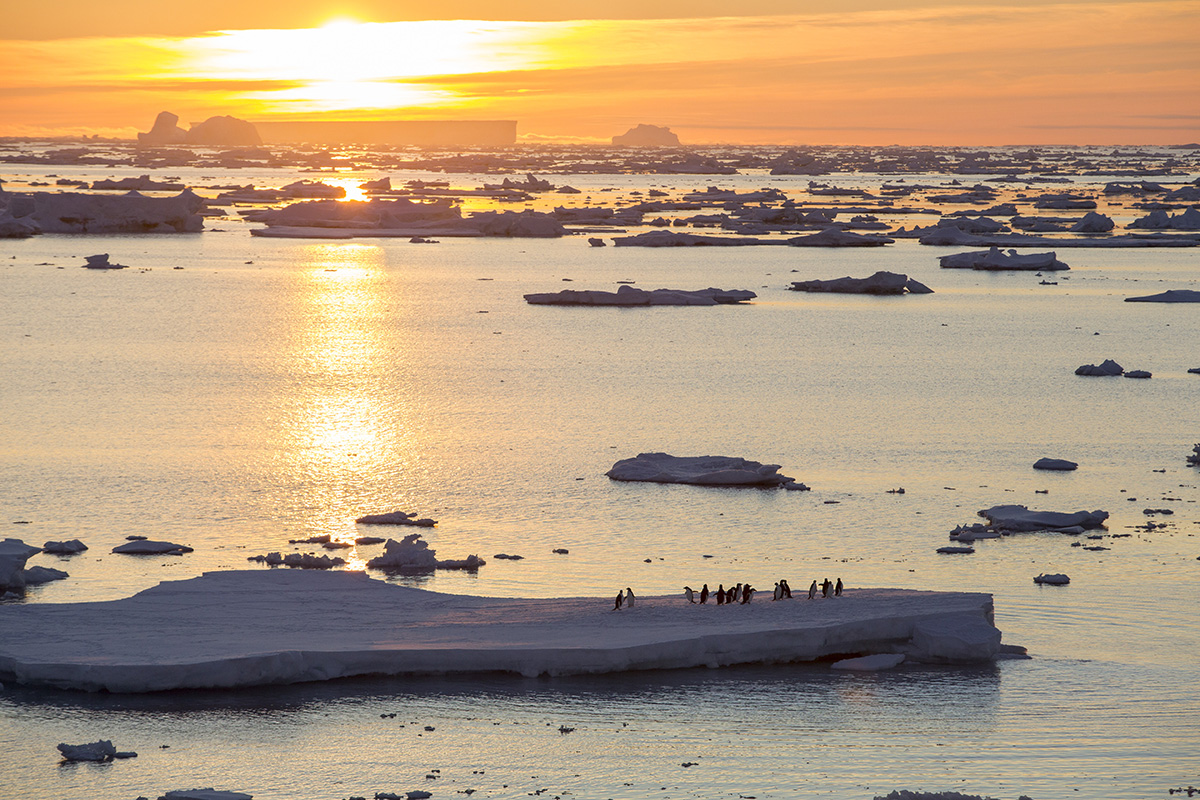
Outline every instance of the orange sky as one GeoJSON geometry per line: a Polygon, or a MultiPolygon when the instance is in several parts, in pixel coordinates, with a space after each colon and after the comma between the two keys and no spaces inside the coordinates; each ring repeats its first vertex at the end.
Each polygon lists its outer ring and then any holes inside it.
{"type": "Polygon", "coordinates": [[[0,136],[93,132],[130,137],[165,109],[179,114],[185,124],[222,113],[245,118],[517,119],[519,134],[532,139],[604,140],[640,122],[671,126],[685,143],[1006,144],[1150,144],[1200,140],[1200,0],[969,6],[937,0],[915,3],[762,0],[738,15],[710,0],[619,0],[603,4],[609,19],[569,19],[577,5],[528,0],[501,3],[463,0],[452,7],[470,22],[439,20],[446,3],[376,0],[260,2],[219,8],[197,6],[168,14],[145,0],[65,1],[52,4],[16,4],[6,11],[0,42],[0,136]]]}

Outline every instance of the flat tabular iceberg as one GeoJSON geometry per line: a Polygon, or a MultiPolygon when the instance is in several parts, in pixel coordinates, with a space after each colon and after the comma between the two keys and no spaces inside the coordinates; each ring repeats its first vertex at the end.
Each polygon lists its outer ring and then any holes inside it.
{"type": "Polygon", "coordinates": [[[839,598],[755,603],[730,607],[690,604],[680,596],[640,597],[636,608],[614,612],[607,598],[506,599],[442,594],[373,580],[361,572],[257,571],[210,572],[196,578],[163,583],[128,598],[107,602],[0,606],[0,676],[6,681],[71,689],[128,692],[248,686],[321,680],[357,675],[504,672],[533,676],[807,661],[834,655],[904,654],[910,660],[945,663],[992,660],[1001,650],[991,595],[884,589],[851,590],[839,598]]]}

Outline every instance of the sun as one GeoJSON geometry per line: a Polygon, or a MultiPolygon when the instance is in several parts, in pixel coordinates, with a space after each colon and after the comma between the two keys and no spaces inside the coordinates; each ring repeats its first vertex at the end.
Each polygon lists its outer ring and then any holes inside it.
{"type": "Polygon", "coordinates": [[[362,22],[349,18],[336,18],[319,27],[302,29],[265,29],[221,31],[195,41],[191,71],[210,80],[252,82],[259,87],[242,95],[265,111],[287,113],[362,109],[366,110],[454,104],[455,97],[447,90],[433,87],[427,79],[440,76],[468,75],[529,68],[531,48],[522,46],[530,33],[522,23],[441,20],[383,23],[362,22]]]}

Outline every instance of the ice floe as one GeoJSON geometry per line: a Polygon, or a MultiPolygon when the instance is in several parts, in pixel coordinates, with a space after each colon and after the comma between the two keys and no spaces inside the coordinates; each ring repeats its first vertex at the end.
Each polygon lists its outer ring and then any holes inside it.
{"type": "Polygon", "coordinates": [[[44,552],[57,555],[71,555],[88,550],[87,546],[77,539],[62,541],[49,541],[45,542],[42,548],[44,552]]]}
{"type": "Polygon", "coordinates": [[[996,247],[991,247],[986,253],[969,252],[947,255],[939,257],[939,263],[942,268],[966,268],[987,271],[1011,270],[1032,271],[1053,271],[1070,269],[1067,264],[1057,259],[1055,252],[1039,253],[1021,255],[1011,249],[1006,253],[996,247]]]}
{"type": "Polygon", "coordinates": [[[933,290],[906,275],[883,271],[879,271],[866,278],[857,278],[845,277],[827,280],[813,280],[793,282],[789,289],[800,292],[869,294],[873,295],[930,294],[933,290]]]}
{"type": "Polygon", "coordinates": [[[223,790],[218,790],[211,788],[201,788],[199,789],[175,790],[169,791],[159,797],[158,800],[253,800],[252,795],[235,791],[223,790]]]}
{"type": "Polygon", "coordinates": [[[41,552],[41,548],[26,544],[21,539],[7,538],[0,542],[0,592],[7,590],[19,590],[25,587],[25,566],[27,559],[41,552]]]}
{"type": "Polygon", "coordinates": [[[646,290],[623,284],[616,292],[593,290],[564,290],[552,293],[535,293],[523,295],[527,303],[541,305],[628,306],[706,306],[736,304],[754,299],[757,294],[748,290],[726,290],[715,288],[695,290],[664,289],[646,290]]]}
{"type": "Polygon", "coordinates": [[[1075,375],[1087,376],[1110,377],[1120,376],[1124,373],[1124,369],[1116,362],[1110,359],[1107,359],[1099,365],[1082,365],[1075,370],[1075,375]]]}
{"type": "Polygon", "coordinates": [[[1175,290],[1168,290],[1158,294],[1125,298],[1125,302],[1168,303],[1200,303],[1200,291],[1187,289],[1177,289],[1175,290]]]}
{"type": "Polygon", "coordinates": [[[401,571],[432,571],[436,569],[451,569],[474,570],[486,564],[485,560],[474,554],[464,559],[437,559],[435,550],[429,547],[418,532],[406,536],[400,541],[388,539],[384,547],[384,553],[368,561],[367,566],[375,569],[401,571]]]}
{"type": "Polygon", "coordinates": [[[354,520],[359,524],[392,525],[413,526],[429,528],[436,526],[437,521],[430,518],[418,518],[415,512],[396,511],[377,514],[365,515],[354,520]]]}
{"type": "Polygon", "coordinates": [[[705,486],[752,486],[808,489],[793,478],[778,474],[781,465],[768,465],[738,457],[714,456],[679,457],[664,453],[642,453],[634,457],[617,461],[606,474],[610,479],[621,481],[636,481],[689,484],[705,486]]]}
{"type": "Polygon", "coordinates": [[[1060,530],[1073,528],[1094,529],[1102,527],[1109,514],[1103,510],[1068,512],[1034,511],[1023,505],[1009,505],[996,506],[978,511],[979,515],[987,519],[992,529],[1003,532],[1021,532],[1045,530],[1060,530]]]}
{"type": "Polygon", "coordinates": [[[1046,574],[1045,573],[1037,576],[1033,579],[1035,583],[1047,585],[1065,585],[1069,584],[1070,580],[1066,574],[1058,573],[1046,574]]]}
{"type": "Polygon", "coordinates": [[[193,548],[188,546],[164,541],[138,540],[114,547],[111,552],[121,554],[146,555],[158,555],[162,554],[177,555],[193,552],[193,548]]]}
{"type": "Polygon", "coordinates": [[[609,598],[514,599],[448,595],[373,580],[359,572],[250,571],[208,572],[197,578],[162,583],[128,598],[108,602],[0,606],[0,677],[20,684],[121,692],[248,686],[321,680],[357,675],[505,672],[529,676],[579,674],[742,664],[811,661],[831,655],[904,654],[908,660],[945,663],[990,661],[1000,653],[1000,631],[994,627],[992,599],[988,594],[880,589],[848,590],[841,598],[818,603],[751,603],[728,610],[688,603],[682,597],[642,595],[636,606],[613,614],[609,598]]]}
{"type": "Polygon", "coordinates": [[[1033,464],[1033,469],[1053,471],[1072,471],[1078,469],[1078,463],[1063,459],[1047,458],[1040,459],[1033,464]]]}
{"type": "Polygon", "coordinates": [[[78,761],[101,762],[110,761],[114,759],[117,753],[116,749],[110,740],[100,740],[96,742],[77,745],[63,743],[57,744],[57,749],[61,754],[63,759],[67,761],[78,761]]]}

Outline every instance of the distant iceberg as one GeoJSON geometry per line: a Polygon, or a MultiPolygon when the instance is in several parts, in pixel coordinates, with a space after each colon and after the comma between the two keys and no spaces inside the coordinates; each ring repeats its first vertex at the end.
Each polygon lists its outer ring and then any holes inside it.
{"type": "Polygon", "coordinates": [[[904,654],[906,661],[945,663],[987,662],[1001,654],[1001,632],[994,627],[991,595],[887,589],[850,590],[840,598],[749,604],[728,609],[688,603],[681,596],[642,596],[634,608],[614,612],[608,598],[519,599],[448,595],[372,580],[361,572],[257,571],[212,572],[187,580],[165,582],[128,598],[105,602],[0,606],[0,679],[21,684],[94,691],[131,692],[234,687],[323,680],[359,675],[417,675],[492,672],[550,676],[742,664],[806,662],[834,655],[904,654]]]}

